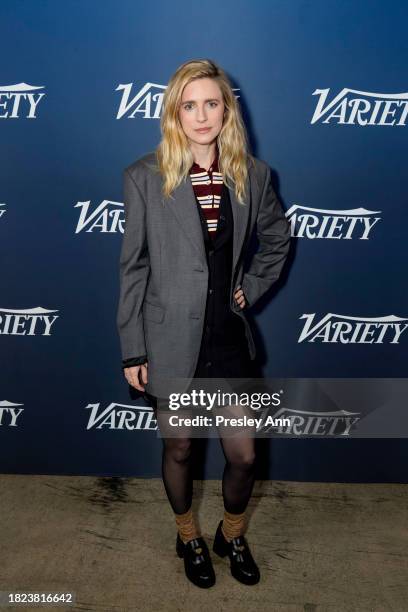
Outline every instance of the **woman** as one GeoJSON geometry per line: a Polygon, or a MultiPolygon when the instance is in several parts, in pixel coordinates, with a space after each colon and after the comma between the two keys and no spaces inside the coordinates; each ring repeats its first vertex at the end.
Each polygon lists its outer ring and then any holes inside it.
{"type": "MultiPolygon", "coordinates": [[[[249,324],[243,311],[254,304],[279,277],[289,248],[290,234],[289,225],[273,189],[267,164],[249,154],[246,134],[238,105],[229,81],[223,70],[210,60],[192,60],[180,66],[170,80],[164,95],[161,123],[162,140],[156,150],[135,161],[124,172],[125,227],[120,262],[120,294],[117,321],[121,343],[124,374],[129,384],[151,400],[157,413],[157,399],[169,396],[166,381],[175,378],[249,377],[254,375],[255,345],[249,324]],[[243,271],[244,254],[256,224],[259,247],[247,272],[243,271]]],[[[224,515],[217,528],[213,550],[222,557],[229,556],[232,576],[246,585],[259,582],[260,574],[245,537],[245,513],[253,488],[255,469],[254,437],[220,437],[226,461],[222,484],[224,515]]],[[[196,524],[192,512],[191,437],[163,437],[162,476],[167,495],[175,516],[177,530],[176,551],[183,558],[186,575],[195,585],[206,588],[215,584],[215,575],[207,545],[196,524]]]]}

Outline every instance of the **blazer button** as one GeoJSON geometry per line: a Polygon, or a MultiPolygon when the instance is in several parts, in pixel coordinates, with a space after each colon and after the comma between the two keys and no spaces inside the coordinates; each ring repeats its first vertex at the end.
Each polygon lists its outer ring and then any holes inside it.
{"type": "Polygon", "coordinates": [[[208,291],[211,296],[213,293],[213,289],[209,289],[209,291],[208,291]]]}
{"type": "Polygon", "coordinates": [[[206,367],[210,367],[212,364],[212,362],[210,361],[205,364],[206,367]]]}

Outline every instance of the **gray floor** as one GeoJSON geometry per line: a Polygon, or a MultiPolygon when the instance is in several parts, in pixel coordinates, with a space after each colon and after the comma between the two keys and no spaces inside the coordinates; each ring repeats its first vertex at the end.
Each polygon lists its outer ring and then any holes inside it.
{"type": "MultiPolygon", "coordinates": [[[[261,571],[261,583],[246,588],[230,576],[228,561],[212,555],[218,583],[209,590],[199,589],[186,580],[182,561],[176,556],[174,519],[160,480],[79,477],[3,475],[1,479],[1,590],[72,591],[76,592],[76,604],[71,606],[40,608],[51,610],[134,611],[179,611],[289,612],[408,611],[408,551],[407,512],[408,490],[406,485],[291,483],[275,481],[257,481],[249,510],[249,525],[246,535],[261,571]]],[[[195,481],[195,506],[203,533],[210,546],[223,509],[220,481],[195,481]]],[[[19,608],[1,606],[2,610],[19,608]]],[[[40,609],[33,606],[24,609],[40,609]]]]}

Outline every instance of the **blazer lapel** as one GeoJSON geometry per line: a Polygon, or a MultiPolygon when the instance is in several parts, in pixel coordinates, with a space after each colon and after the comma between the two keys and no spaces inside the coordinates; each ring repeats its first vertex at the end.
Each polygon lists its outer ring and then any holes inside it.
{"type": "MultiPolygon", "coordinates": [[[[163,205],[169,209],[175,216],[179,224],[197,252],[202,261],[206,263],[206,257],[204,240],[200,217],[193,187],[189,176],[187,176],[173,192],[171,198],[162,198],[163,205]]],[[[242,248],[249,216],[250,202],[250,180],[248,176],[246,183],[246,197],[243,204],[239,203],[236,198],[233,189],[229,189],[232,211],[234,222],[233,245],[233,269],[234,271],[240,253],[242,248]]]]}
{"type": "Polygon", "coordinates": [[[232,271],[234,273],[237,262],[242,249],[249,218],[249,214],[251,202],[250,191],[250,184],[249,173],[245,185],[245,191],[246,193],[243,204],[239,203],[235,196],[235,193],[233,189],[229,189],[232,212],[234,220],[233,251],[233,260],[232,271]]]}
{"type": "Polygon", "coordinates": [[[206,261],[205,247],[204,243],[203,234],[201,227],[201,222],[198,209],[197,209],[195,196],[190,177],[188,175],[172,193],[172,197],[162,197],[163,205],[174,214],[179,224],[199,255],[201,260],[206,261]]]}

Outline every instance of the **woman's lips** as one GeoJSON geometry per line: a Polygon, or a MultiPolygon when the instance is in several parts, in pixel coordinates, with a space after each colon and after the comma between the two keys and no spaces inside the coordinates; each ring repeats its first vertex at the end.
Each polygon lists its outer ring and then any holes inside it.
{"type": "Polygon", "coordinates": [[[209,131],[212,128],[203,128],[195,130],[200,133],[204,133],[209,131]]]}

